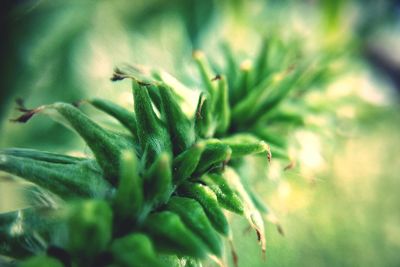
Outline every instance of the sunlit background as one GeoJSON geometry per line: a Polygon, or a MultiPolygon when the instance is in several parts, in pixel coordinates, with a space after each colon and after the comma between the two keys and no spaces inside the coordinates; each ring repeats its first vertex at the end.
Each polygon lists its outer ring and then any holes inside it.
{"type": "MultiPolygon", "coordinates": [[[[231,214],[235,244],[241,266],[400,266],[400,122],[399,110],[400,70],[400,1],[379,0],[339,1],[320,0],[296,1],[197,0],[97,1],[48,1],[23,0],[19,1],[2,1],[0,19],[1,24],[0,47],[0,147],[26,147],[77,155],[90,153],[88,148],[72,133],[45,118],[39,117],[24,125],[8,122],[16,115],[14,100],[21,97],[29,107],[60,101],[73,102],[90,96],[108,98],[126,106],[132,105],[129,86],[125,83],[111,83],[109,79],[114,67],[135,64],[160,68],[174,75],[195,91],[200,85],[192,63],[192,50],[201,49],[218,65],[225,46],[229,44],[240,60],[244,61],[255,53],[263,37],[277,36],[295,48],[300,43],[308,53],[332,53],[340,51],[343,59],[338,61],[338,66],[332,66],[334,78],[324,94],[309,95],[303,100],[317,110],[321,108],[325,110],[322,116],[311,113],[307,115],[308,129],[293,132],[288,130],[291,146],[291,157],[298,159],[293,169],[282,171],[288,162],[273,161],[268,167],[260,158],[249,158],[258,168],[240,170],[251,178],[250,182],[274,212],[283,228],[284,236],[278,233],[273,223],[267,223],[267,254],[263,258],[254,233],[248,230],[245,220],[231,214]]],[[[0,212],[9,211],[28,205],[19,186],[5,174],[0,175],[0,212]]],[[[85,111],[109,127],[114,127],[115,121],[108,120],[92,109],[84,107],[85,111]]],[[[225,261],[231,262],[228,248],[225,261]]]]}

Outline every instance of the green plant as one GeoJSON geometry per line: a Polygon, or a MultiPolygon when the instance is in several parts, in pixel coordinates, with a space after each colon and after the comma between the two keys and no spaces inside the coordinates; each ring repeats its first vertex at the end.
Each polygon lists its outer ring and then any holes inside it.
{"type": "MultiPolygon", "coordinates": [[[[243,215],[256,232],[261,248],[265,252],[264,218],[270,212],[248,185],[246,178],[237,174],[236,170],[242,163],[241,159],[248,155],[263,154],[269,162],[272,157],[290,162],[286,152],[288,127],[304,126],[307,108],[302,101],[303,96],[311,89],[326,82],[333,73],[329,66],[331,58],[303,56],[298,46],[287,47],[276,39],[264,42],[252,66],[247,60],[239,66],[228,46],[224,48],[227,69],[215,72],[201,52],[195,52],[194,56],[204,88],[198,98],[198,103],[192,116],[182,111],[182,98],[179,83],[166,73],[154,70],[147,74],[140,68],[127,71],[116,68],[112,81],[131,79],[135,112],[103,99],[92,99],[81,101],[76,105],[57,103],[29,109],[20,104],[19,109],[23,114],[14,121],[26,122],[38,114],[45,114],[77,132],[93,153],[93,158],[80,158],[26,149],[5,149],[0,152],[0,170],[14,174],[33,183],[31,190],[57,200],[58,207],[38,205],[0,216],[0,253],[21,260],[21,266],[164,266],[175,262],[185,266],[197,266],[208,255],[221,265],[222,247],[221,237],[233,237],[222,208],[243,215]],[[118,120],[128,131],[123,133],[105,129],[81,112],[79,106],[86,102],[118,120]]],[[[234,262],[238,263],[233,251],[234,262]]]]}

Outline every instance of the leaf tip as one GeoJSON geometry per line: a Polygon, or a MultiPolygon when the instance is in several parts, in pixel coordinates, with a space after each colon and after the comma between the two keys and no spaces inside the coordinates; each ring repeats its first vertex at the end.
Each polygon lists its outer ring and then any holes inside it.
{"type": "Polygon", "coordinates": [[[296,165],[296,161],[292,160],[289,164],[285,166],[283,170],[285,171],[293,169],[296,165]]]}
{"type": "Polygon", "coordinates": [[[193,51],[192,55],[194,59],[199,60],[203,59],[204,57],[205,59],[205,55],[203,51],[199,50],[194,50],[196,51],[193,51]]]}
{"type": "Polygon", "coordinates": [[[270,146],[266,142],[262,141],[261,140],[261,145],[262,145],[266,153],[269,164],[270,163],[272,159],[272,154],[270,146]]]}
{"type": "Polygon", "coordinates": [[[278,223],[277,225],[276,223],[276,226],[277,230],[280,235],[285,236],[285,233],[283,228],[282,225],[278,223]]]}
{"type": "Polygon", "coordinates": [[[18,109],[24,113],[18,117],[14,119],[10,119],[11,122],[21,123],[25,123],[31,119],[36,113],[40,112],[43,108],[39,107],[40,108],[32,109],[24,109],[20,108],[18,109]]]}
{"type": "Polygon", "coordinates": [[[109,79],[114,82],[116,81],[120,81],[124,79],[129,77],[129,75],[121,70],[120,68],[116,67],[115,66],[112,77],[109,79]]]}
{"type": "Polygon", "coordinates": [[[252,63],[251,60],[247,59],[243,61],[240,65],[240,69],[243,71],[250,71],[252,67],[252,63]]]}
{"type": "Polygon", "coordinates": [[[229,247],[230,245],[232,259],[235,267],[238,267],[238,259],[239,261],[238,255],[235,249],[232,238],[229,238],[229,247]]]}
{"type": "Polygon", "coordinates": [[[212,77],[211,81],[215,81],[222,80],[223,79],[222,75],[218,74],[213,78],[212,77]]]}

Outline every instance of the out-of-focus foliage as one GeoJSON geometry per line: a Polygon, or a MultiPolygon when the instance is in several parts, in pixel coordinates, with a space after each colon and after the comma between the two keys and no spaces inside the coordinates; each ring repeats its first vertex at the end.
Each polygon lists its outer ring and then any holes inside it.
{"type": "MultiPolygon", "coordinates": [[[[319,38],[309,42],[319,47],[331,39],[339,38],[340,44],[349,39],[362,44],[386,25],[392,25],[396,20],[395,10],[398,6],[396,1],[352,1],[245,1],[241,0],[229,1],[185,1],[181,0],[163,1],[154,0],[150,1],[63,1],[34,0],[30,1],[6,1],[2,3],[1,64],[2,77],[1,82],[0,118],[4,121],[11,116],[12,100],[19,96],[28,100],[29,104],[35,106],[41,103],[49,103],[59,100],[71,102],[90,94],[105,93],[116,99],[115,89],[104,83],[113,66],[123,63],[158,64],[184,78],[183,72],[193,48],[201,48],[219,54],[216,44],[225,39],[235,43],[238,49],[253,50],[255,44],[259,43],[257,35],[261,33],[268,34],[275,30],[284,35],[292,35],[293,31],[309,39],[319,38]]],[[[37,148],[71,141],[72,135],[61,133],[55,126],[39,122],[41,131],[53,132],[56,138],[49,140],[39,133],[36,127],[27,126],[30,136],[19,135],[19,130],[5,124],[5,134],[0,141],[5,145],[9,143],[7,136],[12,136],[14,145],[26,145],[35,139],[37,148]]]]}
{"type": "Polygon", "coordinates": [[[400,248],[400,233],[398,225],[400,220],[398,189],[400,185],[398,177],[400,163],[397,156],[400,146],[398,135],[400,130],[398,107],[386,109],[384,113],[369,113],[368,121],[359,122],[351,138],[342,138],[332,141],[325,148],[330,147],[335,153],[325,159],[328,163],[312,183],[307,182],[307,177],[297,169],[285,174],[285,178],[277,180],[266,179],[254,173],[252,180],[258,190],[278,213],[285,229],[285,237],[280,236],[273,227],[267,227],[268,240],[266,261],[261,260],[255,246],[252,242],[253,236],[245,231],[246,227],[241,218],[233,217],[234,226],[233,231],[242,232],[243,236],[237,236],[239,258],[244,262],[252,262],[251,266],[296,266],[300,263],[305,266],[342,266],[346,267],[357,266],[398,266],[400,259],[398,252],[400,248]]]}
{"type": "MultiPolygon", "coordinates": [[[[200,33],[207,28],[203,24],[211,20],[215,9],[212,1],[194,1],[196,8],[188,1],[134,1],[68,1],[23,1],[8,4],[9,12],[5,12],[2,23],[4,30],[2,45],[3,60],[1,66],[2,74],[1,89],[0,117],[3,121],[10,116],[8,111],[12,106],[12,100],[18,97],[28,100],[29,104],[36,105],[43,103],[49,103],[59,100],[71,102],[100,91],[106,91],[112,97],[111,87],[104,84],[115,65],[123,63],[139,63],[144,64],[157,61],[160,67],[177,65],[181,63],[182,58],[174,55],[185,53],[189,59],[192,48],[198,46],[200,33]]],[[[37,127],[28,127],[31,136],[15,136],[19,131],[11,129],[14,144],[25,145],[33,140],[37,141],[37,147],[67,142],[72,137],[59,132],[53,125],[40,124],[40,131],[53,132],[56,137],[51,141],[44,139],[37,127]]]]}

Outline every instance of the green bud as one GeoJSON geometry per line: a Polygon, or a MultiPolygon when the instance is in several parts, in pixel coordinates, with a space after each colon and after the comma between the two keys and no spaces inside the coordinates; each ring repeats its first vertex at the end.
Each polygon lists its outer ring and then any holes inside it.
{"type": "Polygon", "coordinates": [[[228,235],[229,231],[229,226],[225,216],[219,206],[217,198],[214,192],[208,187],[199,183],[195,183],[185,182],[179,187],[179,191],[181,195],[192,198],[196,200],[200,203],[213,226],[218,232],[226,236],[228,235]]]}
{"type": "Polygon", "coordinates": [[[112,220],[113,214],[107,202],[100,200],[88,200],[86,201],[79,202],[72,205],[67,215],[68,235],[68,248],[73,255],[80,260],[87,263],[99,252],[105,249],[111,239],[112,233],[112,220]]]}
{"type": "Polygon", "coordinates": [[[216,92],[217,90],[215,85],[213,84],[212,80],[215,76],[203,52],[199,51],[196,51],[193,53],[193,57],[196,63],[203,83],[208,93],[210,94],[211,98],[213,98],[216,96],[216,92]]]}
{"type": "Polygon", "coordinates": [[[206,146],[204,142],[198,142],[191,147],[180,154],[174,159],[173,164],[173,175],[174,183],[178,185],[183,181],[191,176],[191,175],[195,170],[200,160],[202,154],[206,146]]]}
{"type": "Polygon", "coordinates": [[[0,170],[19,176],[44,188],[64,198],[79,197],[103,197],[110,193],[110,185],[104,180],[102,171],[94,160],[82,159],[53,154],[45,152],[37,152],[33,150],[26,151],[9,149],[0,152],[0,170]]]}
{"type": "Polygon", "coordinates": [[[170,156],[166,153],[162,153],[157,159],[150,167],[148,171],[144,174],[145,182],[145,191],[146,199],[157,205],[163,204],[167,201],[173,190],[172,185],[172,176],[171,161],[170,156]]]}
{"type": "Polygon", "coordinates": [[[121,174],[120,179],[116,193],[114,201],[114,208],[122,218],[131,218],[135,215],[137,215],[141,208],[143,203],[143,187],[141,177],[139,176],[138,165],[138,159],[133,151],[123,151],[121,159],[121,174]]]}
{"type": "Polygon", "coordinates": [[[157,240],[156,247],[162,251],[201,258],[203,258],[208,250],[206,246],[202,243],[200,239],[193,234],[184,224],[177,214],[167,211],[154,213],[149,216],[143,225],[144,230],[155,240],[157,240]]]}
{"type": "Polygon", "coordinates": [[[110,251],[112,252],[114,262],[117,266],[126,267],[142,267],[146,266],[153,267],[161,267],[166,265],[159,261],[153,247],[152,243],[149,238],[145,235],[140,233],[134,233],[121,238],[119,238],[113,241],[110,247],[110,251]]]}
{"type": "Polygon", "coordinates": [[[226,209],[239,214],[243,214],[243,208],[244,210],[243,204],[240,198],[236,192],[230,188],[227,182],[222,175],[215,173],[209,173],[201,177],[201,181],[205,183],[215,194],[217,197],[219,204],[226,209]]]}
{"type": "Polygon", "coordinates": [[[195,171],[195,175],[200,175],[202,174],[217,164],[226,164],[231,157],[232,151],[230,147],[226,144],[222,143],[219,139],[209,139],[205,141],[206,145],[205,149],[201,156],[200,161],[195,171]]]}
{"type": "Polygon", "coordinates": [[[204,138],[208,138],[212,137],[215,131],[217,125],[212,115],[212,103],[211,103],[209,95],[206,93],[202,92],[199,97],[195,115],[195,131],[198,137],[204,138]]]}
{"type": "Polygon", "coordinates": [[[225,133],[228,129],[230,124],[230,115],[229,97],[228,86],[227,81],[225,76],[220,76],[218,83],[218,92],[214,106],[213,112],[215,115],[217,122],[216,134],[221,135],[225,133]]]}
{"type": "Polygon", "coordinates": [[[146,167],[148,167],[162,151],[171,151],[171,147],[170,138],[162,123],[157,117],[153,109],[150,97],[146,86],[139,83],[133,79],[132,83],[134,99],[134,103],[137,122],[139,141],[143,151],[143,159],[146,167]]]}
{"type": "Polygon", "coordinates": [[[222,251],[222,245],[221,240],[211,225],[201,205],[195,200],[190,198],[180,197],[172,197],[167,204],[166,209],[174,212],[179,215],[181,219],[187,227],[201,239],[208,247],[211,252],[216,256],[221,257],[222,251]]]}
{"type": "Polygon", "coordinates": [[[222,139],[221,140],[222,143],[227,145],[231,148],[232,152],[231,158],[237,158],[242,157],[248,155],[262,153],[266,153],[267,157],[270,162],[271,158],[271,153],[269,145],[250,134],[237,134],[230,137],[222,139]]]}
{"type": "Polygon", "coordinates": [[[95,98],[88,101],[91,104],[98,109],[103,111],[116,119],[131,132],[131,133],[136,141],[137,137],[137,125],[135,115],[134,113],[108,100],[95,98]]]}
{"type": "Polygon", "coordinates": [[[173,148],[174,154],[176,155],[183,151],[192,145],[194,141],[195,137],[194,129],[192,124],[190,121],[182,111],[179,105],[175,99],[169,87],[162,85],[159,88],[159,93],[161,97],[162,103],[163,116],[165,119],[171,137],[171,141],[173,148]]]}

